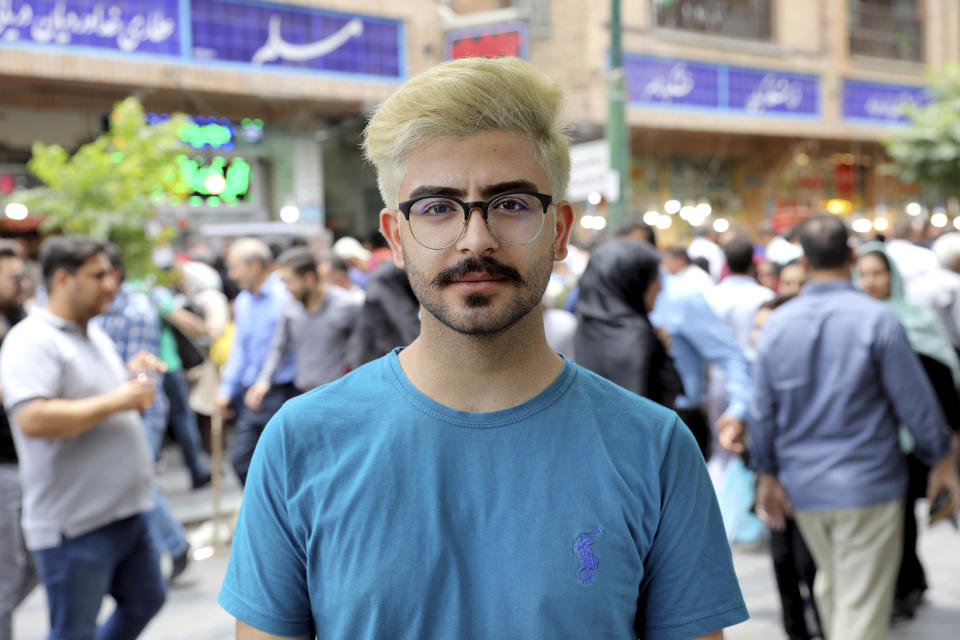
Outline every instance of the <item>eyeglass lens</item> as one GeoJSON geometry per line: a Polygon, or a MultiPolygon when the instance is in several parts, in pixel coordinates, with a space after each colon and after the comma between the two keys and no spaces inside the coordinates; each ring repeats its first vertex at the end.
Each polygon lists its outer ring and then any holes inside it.
{"type": "MultiPolygon", "coordinates": [[[[541,201],[536,196],[529,194],[506,194],[490,202],[487,212],[487,222],[489,230],[500,242],[513,245],[521,245],[532,241],[539,233],[543,223],[544,213],[541,201]]],[[[458,240],[465,228],[466,218],[462,205],[455,200],[439,197],[427,197],[412,203],[409,217],[412,233],[416,240],[426,247],[437,249],[448,247],[458,240]]]]}

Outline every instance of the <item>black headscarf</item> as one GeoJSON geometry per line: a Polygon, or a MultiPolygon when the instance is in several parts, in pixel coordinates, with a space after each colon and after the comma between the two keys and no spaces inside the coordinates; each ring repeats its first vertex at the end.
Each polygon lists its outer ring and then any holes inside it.
{"type": "Polygon", "coordinates": [[[648,244],[630,239],[615,239],[596,247],[591,253],[590,260],[580,281],[577,308],[578,327],[575,339],[575,352],[578,363],[627,389],[672,408],[676,397],[682,393],[682,384],[671,359],[648,319],[643,298],[652,283],[659,278],[660,254],[648,244]]]}

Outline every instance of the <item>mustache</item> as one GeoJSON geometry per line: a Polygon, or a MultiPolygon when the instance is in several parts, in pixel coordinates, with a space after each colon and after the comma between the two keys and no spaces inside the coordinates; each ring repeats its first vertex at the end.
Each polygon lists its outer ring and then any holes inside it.
{"type": "Polygon", "coordinates": [[[519,272],[514,268],[487,256],[482,257],[470,257],[466,258],[456,265],[442,270],[433,279],[431,283],[436,286],[442,286],[462,278],[469,273],[484,273],[505,278],[512,281],[517,285],[523,285],[525,281],[519,272]]]}

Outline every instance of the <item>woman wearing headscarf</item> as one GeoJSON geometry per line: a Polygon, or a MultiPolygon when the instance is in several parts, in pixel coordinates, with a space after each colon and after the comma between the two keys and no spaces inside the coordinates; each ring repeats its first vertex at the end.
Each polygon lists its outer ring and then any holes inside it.
{"type": "Polygon", "coordinates": [[[190,336],[205,347],[201,350],[205,357],[202,363],[186,372],[189,385],[189,407],[196,413],[204,447],[209,453],[211,448],[210,435],[211,424],[220,378],[219,368],[209,356],[209,347],[224,333],[230,320],[230,310],[228,301],[222,290],[222,281],[218,272],[206,264],[196,261],[180,264],[178,286],[185,296],[189,307],[202,319],[202,325],[190,336]]]}
{"type": "MultiPolygon", "coordinates": [[[[960,385],[960,362],[938,317],[931,308],[909,301],[906,297],[904,281],[896,265],[890,258],[882,242],[870,242],[858,249],[856,280],[860,288],[872,297],[885,303],[896,313],[905,329],[909,342],[920,359],[935,391],[947,421],[956,434],[960,429],[960,400],[957,390],[960,385]]],[[[908,452],[907,459],[909,481],[904,514],[905,520],[902,559],[895,592],[894,618],[911,618],[927,587],[924,571],[916,552],[917,530],[914,505],[917,498],[924,496],[929,468],[908,452]]],[[[912,443],[901,428],[901,437],[905,452],[912,450],[912,443]]]]}
{"type": "Polygon", "coordinates": [[[672,409],[676,398],[682,391],[682,383],[671,359],[648,317],[660,288],[659,272],[660,254],[648,244],[624,238],[609,241],[592,250],[588,264],[579,282],[579,297],[576,309],[578,324],[573,348],[578,363],[625,388],[672,409]]]}

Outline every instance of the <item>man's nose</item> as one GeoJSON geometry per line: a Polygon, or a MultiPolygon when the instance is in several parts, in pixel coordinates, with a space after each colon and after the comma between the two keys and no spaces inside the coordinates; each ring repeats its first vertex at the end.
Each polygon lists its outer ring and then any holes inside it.
{"type": "Polygon", "coordinates": [[[474,207],[468,213],[464,231],[457,245],[458,250],[471,252],[477,254],[487,253],[499,247],[499,243],[490,230],[484,218],[480,207],[474,207]]]}

